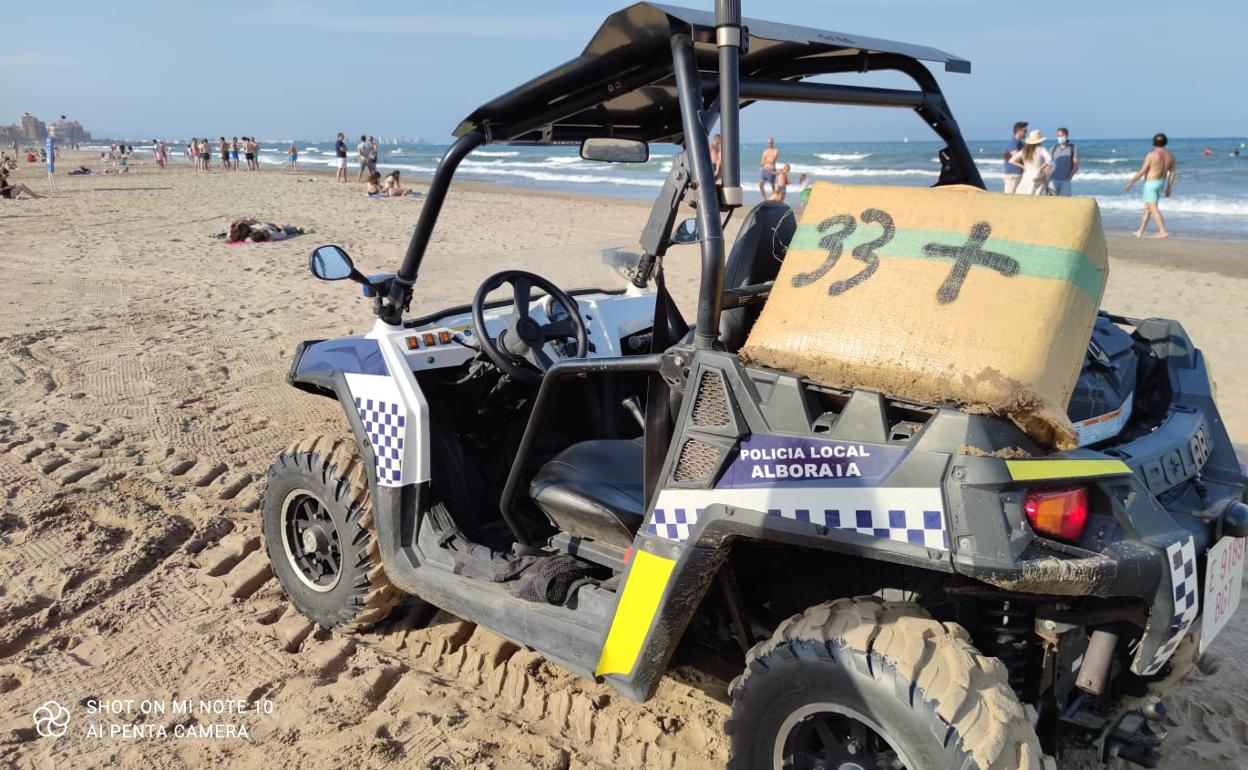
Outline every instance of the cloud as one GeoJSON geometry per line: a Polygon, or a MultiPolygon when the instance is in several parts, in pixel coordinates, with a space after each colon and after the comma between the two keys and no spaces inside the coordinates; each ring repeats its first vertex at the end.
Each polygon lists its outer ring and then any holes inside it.
{"type": "Polygon", "coordinates": [[[48,54],[36,51],[24,51],[9,55],[0,56],[0,74],[9,75],[32,75],[74,68],[80,64],[79,60],[74,58],[48,54]]]}

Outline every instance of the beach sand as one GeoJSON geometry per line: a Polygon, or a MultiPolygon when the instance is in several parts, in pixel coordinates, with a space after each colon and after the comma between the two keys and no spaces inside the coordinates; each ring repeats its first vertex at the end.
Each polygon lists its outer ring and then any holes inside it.
{"type": "MultiPolygon", "coordinates": [[[[266,468],[276,454],[302,435],[343,429],[338,404],[301,393],[283,382],[298,341],[362,332],[372,324],[371,310],[354,285],[316,282],[307,272],[307,254],[318,243],[340,243],[366,274],[396,268],[423,202],[418,199],[374,200],[322,173],[157,171],[149,163],[120,176],[58,177],[59,195],[46,201],[0,202],[0,583],[0,764],[20,766],[231,767],[705,767],[725,761],[723,683],[684,666],[665,679],[653,701],[637,705],[452,617],[403,612],[373,632],[350,638],[314,630],[290,611],[259,549],[257,512],[266,468]],[[317,230],[282,243],[231,247],[209,236],[242,215],[317,230]],[[225,716],[139,713],[141,699],[168,703],[185,697],[272,701],[272,712],[225,716]],[[244,726],[249,738],[136,739],[133,732],[188,724],[244,726]],[[36,739],[30,714],[49,698],[72,710],[71,730],[58,741],[36,739]],[[87,699],[133,699],[131,713],[93,715],[87,699]],[[138,723],[128,737],[107,732],[120,723],[138,723]],[[105,725],[103,739],[84,734],[92,723],[105,725]]],[[[603,247],[635,248],[648,204],[469,184],[451,192],[421,272],[412,313],[467,302],[484,276],[515,266],[543,274],[564,288],[621,285],[622,278],[598,256],[603,247]]],[[[1114,238],[1107,310],[1178,318],[1212,360],[1223,415],[1234,438],[1248,442],[1248,358],[1241,351],[1248,322],[1248,274],[1239,245],[1177,240],[1162,242],[1114,238]]],[[[1240,612],[1170,705],[1176,721],[1162,767],[1234,768],[1248,765],[1248,671],[1236,664],[1248,653],[1248,612],[1240,612]]],[[[667,258],[674,294],[691,316],[698,264],[696,247],[679,247],[667,258]]],[[[25,165],[14,178],[41,190],[43,173],[25,165]]]]}

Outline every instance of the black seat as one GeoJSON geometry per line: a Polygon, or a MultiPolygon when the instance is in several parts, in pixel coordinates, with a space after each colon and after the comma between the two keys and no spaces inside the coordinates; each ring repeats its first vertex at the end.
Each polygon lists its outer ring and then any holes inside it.
{"type": "MultiPolygon", "coordinates": [[[[774,201],[763,201],[750,211],[743,222],[726,263],[724,289],[738,288],[774,280],[796,229],[796,218],[788,205],[774,201]]],[[[725,349],[730,352],[737,352],[744,343],[763,305],[759,303],[722,311],[720,318],[720,337],[725,349]]]]}
{"type": "Polygon", "coordinates": [[[572,535],[623,548],[630,547],[644,516],[643,449],[641,439],[633,440],[591,440],[574,444],[544,465],[532,481],[530,491],[532,498],[560,530],[572,535]]]}

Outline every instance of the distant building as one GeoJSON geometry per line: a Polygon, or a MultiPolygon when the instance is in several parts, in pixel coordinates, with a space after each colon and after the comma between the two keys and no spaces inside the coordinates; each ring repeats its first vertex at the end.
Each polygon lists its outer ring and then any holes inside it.
{"type": "Polygon", "coordinates": [[[76,144],[92,140],[91,136],[78,121],[71,121],[62,116],[60,120],[47,127],[47,133],[60,143],[69,144],[76,144]]]}
{"type": "Polygon", "coordinates": [[[68,120],[63,114],[57,122],[50,125],[25,112],[21,117],[20,122],[9,126],[0,126],[0,138],[6,145],[15,142],[40,142],[49,136],[61,144],[71,145],[92,141],[92,135],[76,120],[68,120]]]}
{"type": "Polygon", "coordinates": [[[23,138],[30,141],[40,141],[47,137],[47,128],[46,124],[28,113],[24,113],[21,119],[21,127],[23,138]]]}

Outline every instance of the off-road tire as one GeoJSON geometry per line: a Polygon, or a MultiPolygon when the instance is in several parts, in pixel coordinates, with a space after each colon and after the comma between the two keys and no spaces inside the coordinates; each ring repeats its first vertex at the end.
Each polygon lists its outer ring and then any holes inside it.
{"type": "Polygon", "coordinates": [[[391,583],[383,568],[376,536],[366,466],[354,442],[326,436],[317,436],[299,441],[280,454],[268,470],[262,517],[262,528],[269,558],[278,581],[296,609],[321,626],[349,631],[363,630],[381,621],[402,598],[402,592],[391,583]],[[339,534],[341,550],[341,577],[331,591],[318,592],[304,584],[287,558],[282,545],[282,507],[288,495],[299,489],[316,498],[328,511],[339,534]]]}
{"type": "Polygon", "coordinates": [[[983,656],[971,645],[967,631],[955,624],[934,621],[917,604],[860,597],[816,605],[780,624],[770,639],[758,644],[747,655],[747,669],[729,685],[734,710],[725,730],[731,735],[731,767],[737,770],[772,770],[779,733],[789,716],[812,704],[834,704],[868,716],[879,725],[881,737],[910,760],[909,770],[1040,770],[1057,767],[1053,759],[1044,756],[1028,712],[1008,685],[1007,671],[998,659],[983,656]]]}

